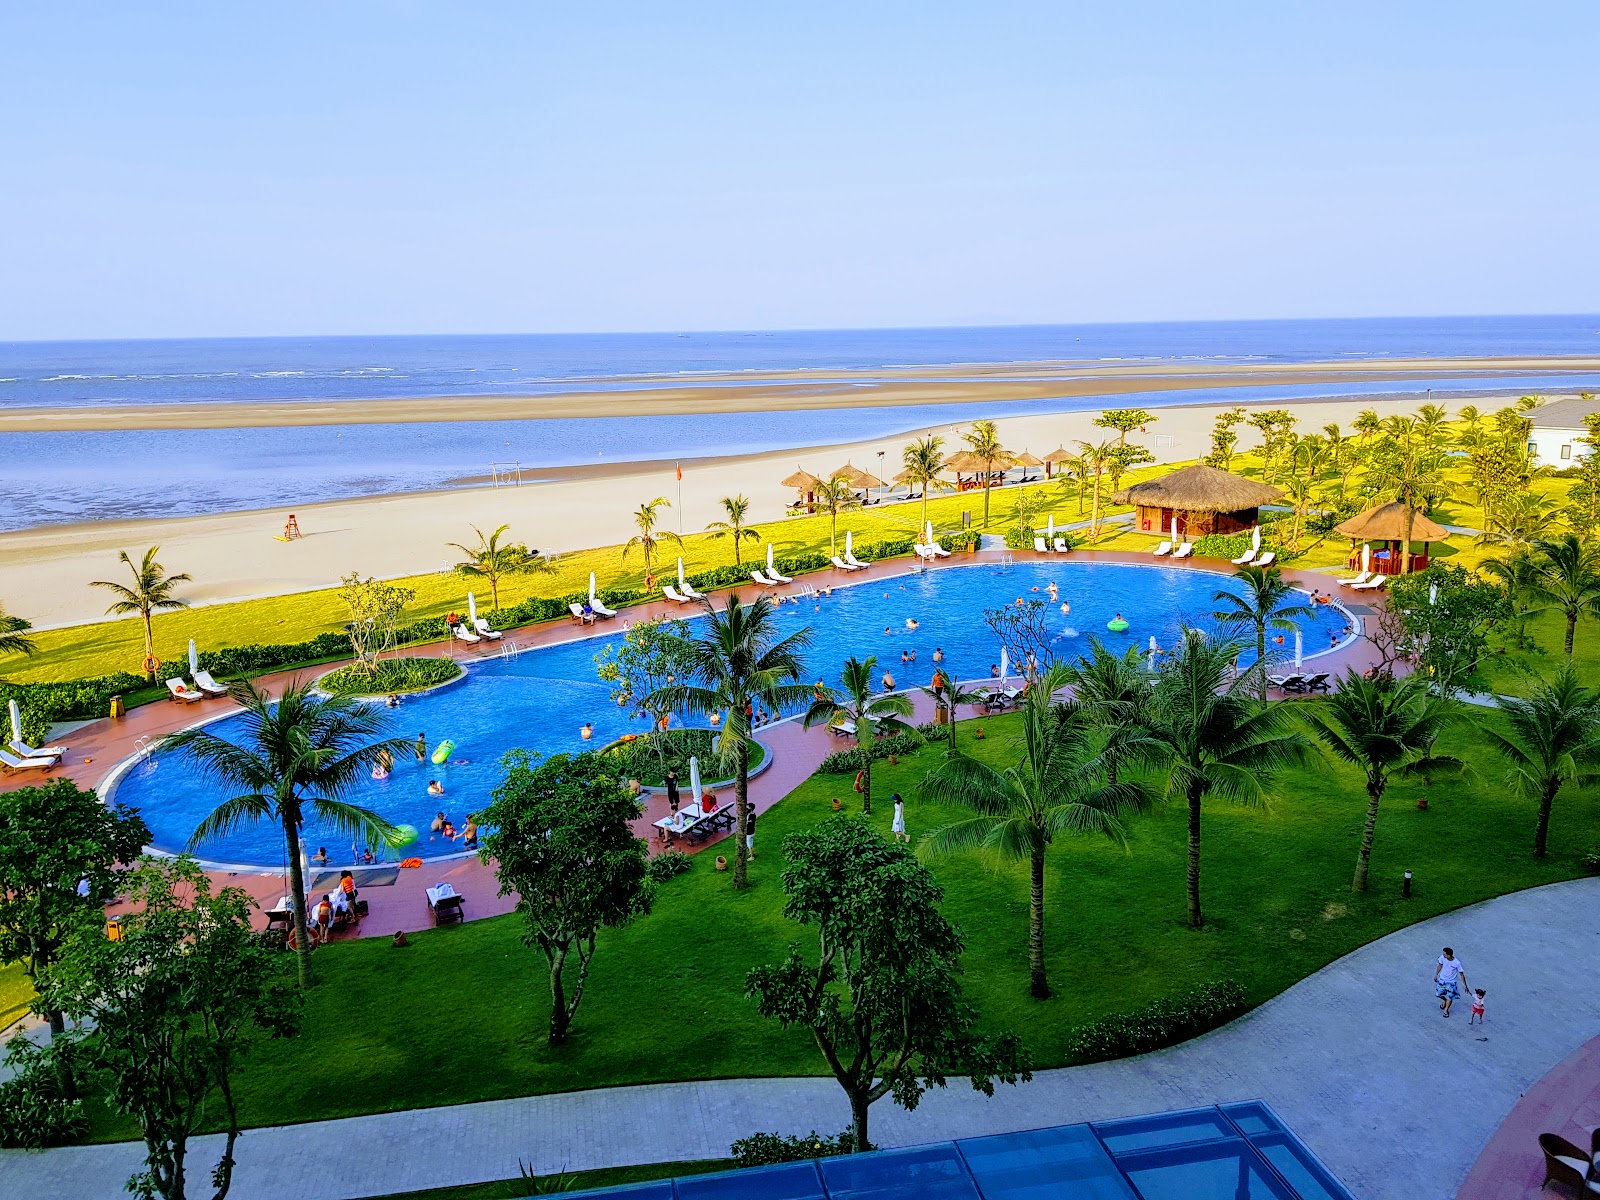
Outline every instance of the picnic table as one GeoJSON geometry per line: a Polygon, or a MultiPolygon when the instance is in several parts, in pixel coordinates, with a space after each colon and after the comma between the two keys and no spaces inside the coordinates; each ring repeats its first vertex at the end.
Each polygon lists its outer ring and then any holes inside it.
{"type": "Polygon", "coordinates": [[[669,843],[678,835],[693,840],[700,840],[722,829],[731,829],[736,813],[736,805],[730,804],[719,804],[709,813],[694,805],[682,809],[676,814],[659,819],[654,823],[660,837],[669,843]]]}

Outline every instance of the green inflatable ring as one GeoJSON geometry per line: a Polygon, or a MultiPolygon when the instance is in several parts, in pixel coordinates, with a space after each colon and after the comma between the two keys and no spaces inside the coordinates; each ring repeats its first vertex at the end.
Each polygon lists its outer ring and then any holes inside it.
{"type": "Polygon", "coordinates": [[[1107,622],[1107,629],[1112,632],[1120,633],[1129,630],[1129,622],[1119,617],[1117,617],[1107,622]]]}

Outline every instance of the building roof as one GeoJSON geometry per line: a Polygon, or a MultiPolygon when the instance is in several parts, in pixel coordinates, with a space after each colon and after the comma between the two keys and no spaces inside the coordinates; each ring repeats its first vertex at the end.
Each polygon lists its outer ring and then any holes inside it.
{"type": "Polygon", "coordinates": [[[1282,494],[1281,489],[1250,480],[1203,464],[1195,464],[1162,477],[1134,484],[1113,494],[1112,503],[1168,508],[1192,512],[1229,512],[1255,508],[1278,499],[1282,494]]]}
{"type": "Polygon", "coordinates": [[[1600,410],[1600,402],[1577,398],[1549,402],[1531,410],[1527,414],[1534,428],[1566,430],[1581,432],[1585,431],[1583,417],[1600,410]]]}
{"type": "MultiPolygon", "coordinates": [[[[1353,517],[1335,527],[1337,532],[1358,541],[1394,541],[1404,538],[1405,505],[1397,500],[1372,508],[1353,517]]],[[[1413,541],[1440,541],[1448,538],[1448,531],[1418,510],[1413,510],[1411,537],[1413,541]]]]}

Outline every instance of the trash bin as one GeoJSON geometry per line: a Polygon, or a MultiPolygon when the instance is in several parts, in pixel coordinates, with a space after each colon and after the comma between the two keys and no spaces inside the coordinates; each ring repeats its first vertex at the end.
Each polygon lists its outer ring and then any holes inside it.
{"type": "Polygon", "coordinates": [[[125,715],[125,704],[122,696],[118,695],[110,698],[110,706],[109,715],[112,720],[121,720],[125,715]]]}

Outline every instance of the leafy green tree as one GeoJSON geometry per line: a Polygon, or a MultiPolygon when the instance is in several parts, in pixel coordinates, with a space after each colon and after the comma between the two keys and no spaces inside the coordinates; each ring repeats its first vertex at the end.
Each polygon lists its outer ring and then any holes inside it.
{"type": "Polygon", "coordinates": [[[37,644],[25,635],[32,628],[31,623],[24,618],[8,614],[3,604],[0,604],[0,655],[14,654],[31,655],[37,652],[37,644]]]}
{"type": "MultiPolygon", "coordinates": [[[[72,927],[86,917],[96,918],[122,887],[123,869],[138,858],[151,833],[136,811],[119,804],[104,804],[93,790],[80,790],[70,779],[60,778],[46,784],[0,793],[0,963],[21,962],[24,973],[38,990],[72,927]]],[[[46,1010],[53,1038],[64,1028],[59,1010],[46,1010]]]]}
{"type": "Polygon", "coordinates": [[[830,517],[830,556],[837,556],[837,521],[841,513],[861,507],[861,503],[852,485],[846,477],[836,475],[826,480],[819,481],[813,494],[813,505],[819,511],[825,511],[830,517]]]}
{"type": "Polygon", "coordinates": [[[1247,415],[1246,423],[1257,430],[1263,440],[1259,450],[1262,461],[1262,477],[1269,482],[1274,481],[1288,464],[1296,441],[1294,430],[1297,420],[1288,409],[1258,410],[1247,415]]]}
{"type": "Polygon", "coordinates": [[[119,562],[128,566],[132,576],[132,586],[112,581],[93,581],[90,586],[106,588],[118,597],[107,609],[108,614],[122,615],[138,613],[142,619],[145,637],[145,670],[149,682],[155,682],[155,672],[151,664],[157,661],[154,649],[152,618],[154,612],[189,607],[188,602],[172,595],[177,585],[193,581],[189,574],[168,575],[156,558],[160,547],[152,546],[145,553],[136,566],[126,551],[119,552],[119,562]]]}
{"type": "Polygon", "coordinates": [[[1546,607],[1561,612],[1566,622],[1564,649],[1569,659],[1573,654],[1576,628],[1579,617],[1600,615],[1600,543],[1585,543],[1572,533],[1563,537],[1534,543],[1532,588],[1546,603],[1546,607]]]}
{"type": "Polygon", "coordinates": [[[1130,432],[1156,420],[1149,412],[1141,408],[1105,410],[1091,422],[1096,427],[1116,431],[1118,435],[1118,447],[1125,446],[1130,432]]]}
{"type": "Polygon", "coordinates": [[[1205,464],[1225,471],[1230,469],[1232,457],[1238,442],[1237,426],[1245,420],[1247,414],[1245,409],[1236,406],[1218,413],[1215,421],[1209,453],[1204,459],[1205,464]]]}
{"type": "MultiPolygon", "coordinates": [[[[1137,646],[1131,646],[1120,655],[1108,650],[1099,639],[1091,636],[1089,653],[1069,664],[1068,683],[1072,686],[1075,699],[1105,728],[1141,731],[1147,726],[1152,694],[1150,685],[1153,678],[1137,646]]],[[[1108,779],[1116,783],[1122,763],[1129,757],[1137,741],[1130,737],[1109,740],[1104,754],[1108,779]]]]}
{"type": "Polygon", "coordinates": [[[1155,462],[1155,456],[1145,447],[1135,444],[1112,447],[1107,459],[1106,471],[1113,491],[1117,490],[1125,473],[1138,466],[1155,462]]]}
{"type": "MultiPolygon", "coordinates": [[[[1527,628],[1528,621],[1539,610],[1541,598],[1534,586],[1536,568],[1532,554],[1525,548],[1519,548],[1504,558],[1486,560],[1479,566],[1482,574],[1500,585],[1507,610],[1507,622],[1513,643],[1519,649],[1529,649],[1534,645],[1527,628]]],[[[1438,564],[1429,564],[1431,569],[1438,564]]]]}
{"type": "Polygon", "coordinates": [[[1053,703],[1052,695],[1066,687],[1072,672],[1058,664],[1029,687],[1022,713],[1018,761],[1001,770],[953,750],[921,780],[920,792],[928,800],[970,808],[974,815],[948,823],[928,833],[924,846],[933,853],[982,848],[1010,861],[1028,861],[1030,872],[1029,939],[1030,993],[1037,1000],[1050,996],[1044,953],[1046,853],[1059,835],[1089,833],[1121,837],[1123,815],[1144,805],[1149,796],[1142,783],[1112,782],[1108,767],[1121,755],[1107,744],[1134,740],[1143,735],[1127,727],[1113,728],[1107,740],[1090,710],[1075,702],[1053,703]]]}
{"type": "MultiPolygon", "coordinates": [[[[612,685],[611,698],[621,707],[630,707],[648,716],[657,730],[663,729],[663,719],[670,716],[672,708],[658,709],[650,706],[650,701],[663,688],[689,675],[693,668],[694,658],[690,629],[686,622],[665,618],[660,620],[637,622],[625,632],[620,642],[608,642],[594,657],[598,678],[612,685]]],[[[649,740],[664,765],[668,747],[664,737],[652,736],[649,740]]]]}
{"type": "Polygon", "coordinates": [[[555,568],[537,552],[520,543],[502,543],[500,539],[510,528],[504,523],[486,537],[476,526],[471,526],[478,539],[477,545],[471,547],[451,542],[451,547],[460,550],[467,558],[456,566],[457,573],[467,577],[485,579],[491,588],[492,608],[499,610],[498,586],[501,579],[510,576],[539,573],[554,574],[555,568]]]}
{"type": "Polygon", "coordinates": [[[647,588],[654,588],[654,573],[653,562],[663,543],[669,542],[681,546],[681,539],[677,533],[657,528],[660,518],[660,509],[672,506],[666,497],[659,497],[642,505],[631,515],[639,532],[623,545],[622,560],[626,562],[631,552],[637,547],[643,557],[647,588]]]}
{"type": "MultiPolygon", "coordinates": [[[[1214,594],[1213,601],[1220,607],[1212,614],[1214,619],[1225,626],[1250,631],[1254,636],[1257,667],[1264,667],[1268,660],[1266,642],[1268,628],[1292,633],[1296,628],[1295,619],[1314,616],[1312,607],[1292,601],[1299,593],[1285,581],[1276,565],[1260,566],[1245,564],[1237,568],[1236,577],[1243,586],[1242,592],[1221,589],[1214,594]]],[[[1265,669],[1254,672],[1259,685],[1259,699],[1266,702],[1268,684],[1265,669]]]]}
{"type": "Polygon", "coordinates": [[[346,627],[358,667],[370,674],[376,672],[381,655],[395,648],[399,619],[405,607],[416,595],[415,591],[372,577],[364,579],[356,572],[341,579],[340,596],[352,618],[346,627]]]}
{"type": "Polygon", "coordinates": [[[1587,787],[1600,781],[1600,693],[1581,686],[1571,660],[1561,663],[1552,679],[1540,681],[1527,698],[1500,695],[1495,699],[1509,726],[1509,735],[1485,724],[1480,731],[1506,762],[1506,781],[1514,793],[1537,804],[1538,814],[1534,843],[1534,857],[1546,858],[1551,811],[1554,799],[1564,786],[1587,787]]]}
{"type": "Polygon", "coordinates": [[[1374,446],[1367,481],[1375,491],[1401,501],[1405,508],[1402,543],[1402,572],[1408,574],[1412,571],[1412,534],[1415,513],[1426,506],[1425,499],[1443,485],[1445,454],[1441,445],[1418,434],[1410,423],[1399,423],[1374,446]]]}
{"type": "MultiPolygon", "coordinates": [[[[746,829],[749,809],[748,792],[752,710],[757,703],[775,714],[795,707],[808,699],[808,689],[797,682],[803,674],[803,656],[813,633],[807,628],[780,638],[773,604],[765,595],[744,606],[736,593],[730,593],[721,612],[708,602],[704,628],[693,641],[689,676],[658,689],[645,699],[647,706],[702,714],[725,713],[715,745],[721,763],[735,775],[737,829],[746,829]]],[[[747,887],[747,851],[743,837],[734,837],[734,888],[747,887]]]]}
{"type": "MultiPolygon", "coordinates": [[[[1388,674],[1369,679],[1352,669],[1347,672],[1335,692],[1319,705],[1303,706],[1314,733],[1333,754],[1364,772],[1368,803],[1351,890],[1365,893],[1380,804],[1392,772],[1405,769],[1430,756],[1432,746],[1451,717],[1448,702],[1431,694],[1427,677],[1418,673],[1398,679],[1388,674]]],[[[1430,759],[1430,766],[1437,771],[1442,764],[1440,759],[1430,759]]]]}
{"type": "Polygon", "coordinates": [[[525,923],[524,942],[541,950],[548,961],[551,996],[548,1041],[552,1046],[564,1043],[584,993],[601,928],[618,928],[651,908],[646,847],[630,828],[639,810],[624,781],[595,754],[557,755],[537,764],[523,751],[513,751],[507,759],[507,774],[488,807],[476,815],[487,831],[479,855],[498,872],[501,896],[517,895],[517,911],[525,923]],[[576,957],[576,979],[567,978],[568,961],[576,957]]]}
{"type": "Polygon", "coordinates": [[[204,727],[181,731],[166,738],[161,747],[189,758],[209,784],[224,794],[236,793],[216,807],[197,827],[188,844],[191,849],[255,821],[273,821],[282,829],[289,868],[300,985],[307,988],[314,983],[305,898],[307,894],[301,855],[301,830],[308,812],[333,830],[377,844],[394,842],[398,830],[375,812],[347,800],[384,755],[403,753],[410,745],[405,739],[380,737],[389,728],[388,710],[344,695],[320,696],[310,683],[291,682],[275,702],[252,681],[236,685],[232,694],[244,710],[239,716],[243,737],[233,743],[204,727]]]}
{"type": "Polygon", "coordinates": [[[985,480],[984,497],[984,528],[989,527],[992,476],[998,468],[1002,468],[1009,463],[1011,456],[1000,443],[996,422],[989,420],[980,420],[974,422],[970,431],[962,436],[969,452],[982,462],[985,480]]]}
{"type": "Polygon", "coordinates": [[[1453,696],[1472,680],[1489,648],[1488,634],[1513,615],[1504,590],[1485,578],[1448,562],[1433,562],[1424,572],[1394,579],[1388,589],[1388,599],[1368,637],[1376,644],[1386,668],[1404,658],[1429,679],[1435,691],[1446,697],[1453,696]]]}
{"type": "Polygon", "coordinates": [[[80,1025],[71,1035],[87,1068],[106,1083],[109,1106],[139,1123],[147,1150],[144,1169],[129,1179],[128,1190],[142,1199],[186,1200],[189,1140],[207,1127],[220,1127],[225,1137],[223,1153],[211,1173],[211,1200],[225,1200],[233,1181],[235,1145],[242,1129],[232,1082],[241,1061],[261,1038],[292,1036],[299,1028],[300,997],[284,977],[282,962],[250,928],[253,901],[243,889],[229,887],[213,894],[211,881],[191,858],[145,859],[129,875],[134,910],[121,921],[119,940],[107,939],[101,920],[88,920],[70,937],[39,998],[42,1006],[62,1010],[80,1025]]]}
{"type": "Polygon", "coordinates": [[[1032,1077],[1015,1035],[980,1034],[976,1014],[963,999],[958,960],[965,946],[957,929],[938,910],[944,895],[931,874],[905,847],[890,843],[859,819],[838,816],[784,840],[789,864],[783,872],[787,918],[818,931],[818,957],[812,963],[793,945],[784,961],[751,970],[745,988],[761,1015],[810,1031],[829,1068],[850,1101],[854,1150],[869,1149],[869,1106],[887,1095],[910,1112],[929,1088],[945,1086],[949,1076],[966,1076],[975,1089],[992,1096],[996,1081],[1012,1084],[1032,1077]]]}
{"type": "Polygon", "coordinates": [[[1188,858],[1187,881],[1188,922],[1193,929],[1204,926],[1201,901],[1201,815],[1205,800],[1215,798],[1258,807],[1264,803],[1269,782],[1277,771],[1304,761],[1308,745],[1302,734],[1287,725],[1286,705],[1261,704],[1248,697],[1252,678],[1263,669],[1259,663],[1248,672],[1236,674],[1233,667],[1241,645],[1204,636],[1199,630],[1187,629],[1178,645],[1160,666],[1151,706],[1149,735],[1159,748],[1145,756],[1168,769],[1164,793],[1170,799],[1181,799],[1188,807],[1188,858]]]}
{"type": "Polygon", "coordinates": [[[762,539],[759,530],[746,524],[750,511],[750,501],[743,493],[730,497],[722,497],[719,502],[727,519],[711,522],[706,527],[708,531],[713,531],[712,536],[718,539],[727,536],[732,538],[736,565],[742,565],[741,542],[745,540],[758,542],[762,539]]]}
{"type": "Polygon", "coordinates": [[[961,706],[975,704],[982,699],[982,691],[966,688],[945,673],[945,685],[938,690],[931,686],[919,686],[919,690],[928,695],[938,709],[941,705],[948,715],[947,728],[949,749],[954,750],[956,746],[956,733],[957,713],[961,706]]]}
{"type": "Polygon", "coordinates": [[[921,488],[921,514],[918,522],[925,528],[927,522],[928,494],[930,487],[939,482],[940,473],[945,469],[945,457],[942,451],[944,440],[937,435],[929,434],[908,444],[903,448],[902,461],[906,483],[921,488]]]}
{"type": "Polygon", "coordinates": [[[876,657],[872,655],[863,661],[851,656],[844,664],[838,690],[818,685],[802,723],[807,728],[840,720],[854,722],[858,746],[866,764],[863,769],[862,814],[871,814],[873,744],[881,735],[916,735],[916,729],[905,720],[915,711],[911,698],[902,693],[873,694],[876,657]]]}

